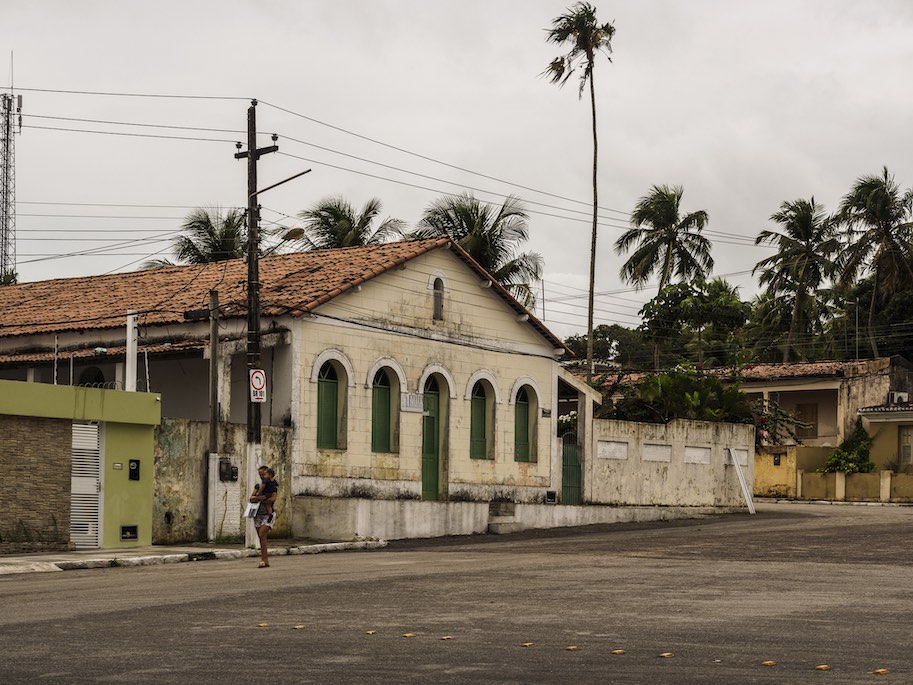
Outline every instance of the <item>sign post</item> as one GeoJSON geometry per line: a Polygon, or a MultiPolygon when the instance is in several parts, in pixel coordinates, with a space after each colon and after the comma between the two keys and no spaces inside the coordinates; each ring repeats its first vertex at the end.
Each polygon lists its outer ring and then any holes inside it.
{"type": "Polygon", "coordinates": [[[265,370],[259,368],[249,369],[250,401],[256,403],[264,403],[266,400],[267,378],[265,370]]]}

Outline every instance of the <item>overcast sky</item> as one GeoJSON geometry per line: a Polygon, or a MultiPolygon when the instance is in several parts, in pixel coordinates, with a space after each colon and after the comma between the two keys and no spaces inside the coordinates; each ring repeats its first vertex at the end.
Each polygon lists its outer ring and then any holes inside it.
{"type": "MultiPolygon", "coordinates": [[[[260,159],[260,188],[310,167],[312,173],[262,196],[264,221],[293,225],[297,212],[332,194],[360,205],[373,196],[382,200],[385,213],[414,224],[432,199],[470,188],[481,199],[496,201],[513,192],[528,204],[531,238],[527,248],[545,257],[545,322],[560,336],[585,331],[591,161],[590,110],[572,81],[561,90],[539,75],[560,49],[545,43],[545,29],[571,3],[554,0],[339,0],[130,2],[39,0],[4,4],[0,29],[2,85],[10,87],[10,52],[14,90],[23,96],[23,132],[16,137],[17,247],[19,282],[133,270],[150,256],[163,257],[185,214],[196,206],[245,206],[246,164],[233,158],[236,140],[244,140],[248,99],[256,98],[261,147],[277,132],[280,152],[260,159]],[[182,96],[154,97],[68,93],[60,91],[182,96]]],[[[596,69],[602,218],[597,253],[597,323],[637,324],[637,311],[656,289],[634,292],[618,279],[622,259],[611,249],[637,200],[655,184],[682,184],[684,211],[707,210],[717,274],[728,278],[747,300],[758,290],[750,269],[772,250],[752,245],[782,201],[813,196],[831,212],[856,178],[887,166],[904,189],[913,185],[913,4],[907,0],[777,0],[753,3],[737,0],[596,0],[597,16],[616,25],[612,63],[601,57],[596,69]]]]}

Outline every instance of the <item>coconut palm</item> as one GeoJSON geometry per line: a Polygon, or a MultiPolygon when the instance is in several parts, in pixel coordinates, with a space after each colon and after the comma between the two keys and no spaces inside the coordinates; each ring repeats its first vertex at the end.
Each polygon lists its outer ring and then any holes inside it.
{"type": "MultiPolygon", "coordinates": [[[[182,234],[175,238],[173,246],[173,254],[178,263],[201,264],[240,258],[246,254],[246,240],[244,212],[238,209],[230,209],[224,215],[219,208],[196,208],[188,215],[181,227],[182,234]]],[[[175,265],[170,260],[149,260],[141,265],[140,269],[157,268],[175,265]]]]}
{"type": "Polygon", "coordinates": [[[528,215],[517,197],[508,196],[500,206],[484,203],[468,193],[444,196],[433,202],[426,210],[416,229],[406,237],[414,238],[448,237],[469,253],[473,258],[526,307],[534,307],[535,297],[532,285],[541,278],[543,261],[540,255],[532,252],[518,253],[519,246],[528,239],[528,215]]]}
{"type": "Polygon", "coordinates": [[[621,278],[640,289],[658,272],[660,278],[658,292],[670,284],[674,274],[682,281],[698,278],[703,280],[712,269],[711,242],[699,233],[709,221],[707,211],[700,210],[681,216],[680,207],[683,190],[682,186],[652,186],[650,193],[639,200],[631,216],[631,227],[615,243],[615,254],[627,253],[634,246],[634,251],[621,268],[621,278]]]}
{"type": "MultiPolygon", "coordinates": [[[[782,203],[779,211],[769,217],[781,226],[782,230],[763,230],[756,239],[755,244],[767,243],[776,246],[777,252],[757,263],[752,273],[761,271],[760,282],[775,293],[792,295],[792,309],[790,326],[783,349],[783,362],[787,364],[796,336],[800,330],[805,331],[808,326],[800,326],[803,313],[807,311],[806,299],[819,288],[833,272],[833,257],[840,247],[834,231],[834,221],[826,215],[823,207],[813,197],[808,200],[802,199],[782,203]]],[[[804,352],[800,351],[800,358],[805,359],[804,352]]]]}
{"type": "Polygon", "coordinates": [[[587,382],[592,381],[593,357],[593,335],[595,268],[597,235],[598,194],[597,190],[598,164],[598,142],[596,122],[596,101],[593,75],[597,56],[600,52],[608,56],[611,52],[611,41],[616,31],[612,23],[600,24],[596,17],[595,7],[586,2],[578,2],[552,21],[552,27],[547,34],[547,42],[571,47],[567,53],[553,59],[544,73],[554,83],[563,86],[574,72],[579,71],[579,97],[581,98],[588,85],[590,98],[593,146],[592,182],[593,200],[593,210],[590,259],[587,331],[587,382]]]}
{"type": "Polygon", "coordinates": [[[913,284],[913,273],[911,269],[913,230],[913,189],[902,191],[885,166],[880,175],[866,175],[858,178],[840,204],[838,216],[847,229],[846,244],[839,260],[840,283],[845,286],[854,281],[861,272],[870,272],[874,283],[868,315],[868,336],[873,355],[878,357],[878,347],[874,332],[874,316],[877,303],[882,302],[898,291],[913,284]]]}
{"type": "Polygon", "coordinates": [[[380,200],[376,198],[369,199],[358,213],[349,202],[340,197],[332,197],[321,200],[309,209],[301,211],[298,216],[302,219],[305,233],[304,242],[308,249],[323,249],[378,244],[401,232],[405,225],[400,219],[387,218],[377,223],[382,207],[380,200]]]}

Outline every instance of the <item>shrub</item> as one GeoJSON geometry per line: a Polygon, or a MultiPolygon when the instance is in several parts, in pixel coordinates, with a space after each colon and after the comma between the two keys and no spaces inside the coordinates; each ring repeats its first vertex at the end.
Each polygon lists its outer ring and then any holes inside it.
{"type": "Polygon", "coordinates": [[[858,417],[853,432],[836,448],[819,472],[827,473],[832,472],[844,472],[848,474],[857,473],[867,473],[875,470],[875,464],[869,459],[870,451],[873,440],[863,428],[861,417],[858,417]]]}

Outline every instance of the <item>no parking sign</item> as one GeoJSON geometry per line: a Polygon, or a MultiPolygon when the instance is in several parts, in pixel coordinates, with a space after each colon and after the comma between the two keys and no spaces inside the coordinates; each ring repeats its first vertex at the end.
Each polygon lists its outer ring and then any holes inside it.
{"type": "Polygon", "coordinates": [[[249,372],[250,397],[252,402],[264,403],[266,400],[266,393],[267,381],[266,372],[262,369],[251,369],[249,372]]]}

